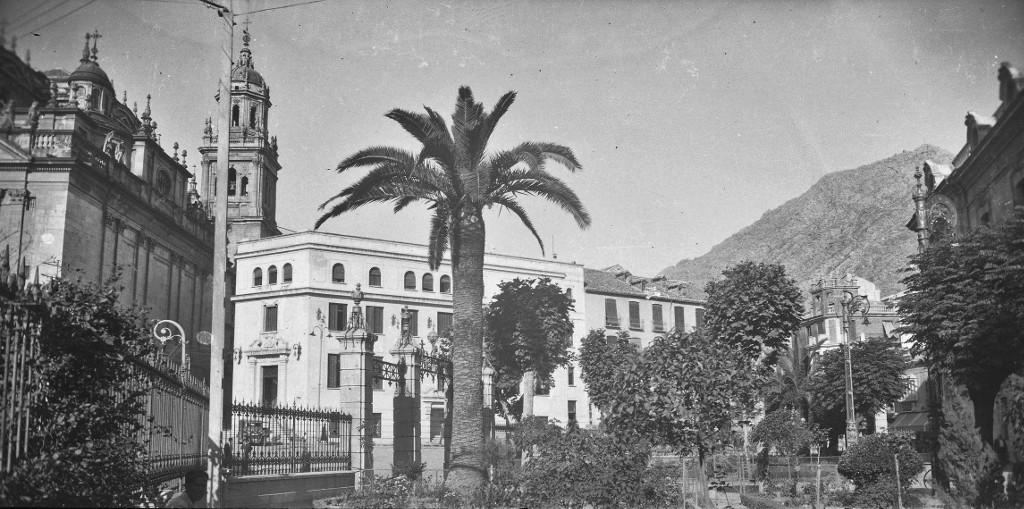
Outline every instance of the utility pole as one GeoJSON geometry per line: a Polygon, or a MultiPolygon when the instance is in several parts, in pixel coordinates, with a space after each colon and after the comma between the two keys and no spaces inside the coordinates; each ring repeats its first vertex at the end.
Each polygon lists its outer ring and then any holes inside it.
{"type": "Polygon", "coordinates": [[[213,332],[211,341],[210,394],[208,424],[208,469],[209,479],[207,497],[207,508],[218,508],[223,506],[223,492],[221,469],[223,460],[222,439],[224,396],[224,345],[226,336],[227,222],[227,199],[228,167],[230,160],[230,86],[233,61],[233,35],[234,17],[233,0],[226,0],[227,6],[220,5],[210,0],[200,0],[217,11],[227,24],[223,69],[218,96],[219,106],[218,143],[215,185],[214,238],[211,327],[213,332]]]}

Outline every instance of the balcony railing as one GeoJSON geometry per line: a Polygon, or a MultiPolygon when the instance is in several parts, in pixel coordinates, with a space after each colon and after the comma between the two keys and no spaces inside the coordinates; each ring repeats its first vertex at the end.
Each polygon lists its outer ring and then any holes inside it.
{"type": "Polygon", "coordinates": [[[664,332],[665,330],[665,325],[664,321],[656,320],[655,319],[652,323],[652,327],[654,332],[664,332]]]}
{"type": "Polygon", "coordinates": [[[609,316],[611,317],[606,317],[606,327],[609,328],[619,328],[620,326],[620,322],[618,318],[617,317],[613,317],[609,316]]]}
{"type": "Polygon", "coordinates": [[[643,330],[644,327],[643,320],[639,318],[634,318],[630,318],[629,328],[632,330],[643,330]]]}

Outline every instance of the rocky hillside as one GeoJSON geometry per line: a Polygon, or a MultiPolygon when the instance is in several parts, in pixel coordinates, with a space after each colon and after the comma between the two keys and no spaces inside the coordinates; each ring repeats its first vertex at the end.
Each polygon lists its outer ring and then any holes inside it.
{"type": "Polygon", "coordinates": [[[914,183],[913,173],[925,159],[947,164],[954,155],[937,147],[923,145],[912,151],[906,151],[858,168],[826,174],[805,193],[766,213],[757,221],[731,236],[698,258],[684,260],[660,272],[669,278],[687,281],[701,289],[707,281],[719,278],[724,268],[745,260],[782,263],[804,290],[817,274],[853,274],[873,281],[884,296],[902,290],[900,271],[906,266],[907,258],[917,251],[916,235],[904,227],[913,213],[911,194],[914,183]]]}

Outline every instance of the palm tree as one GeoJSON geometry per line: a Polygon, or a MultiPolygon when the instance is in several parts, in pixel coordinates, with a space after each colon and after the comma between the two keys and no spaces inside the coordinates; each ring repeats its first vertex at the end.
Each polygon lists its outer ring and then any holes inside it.
{"type": "Polygon", "coordinates": [[[775,372],[769,381],[768,412],[782,407],[797,412],[805,419],[809,419],[809,415],[811,400],[810,387],[811,379],[817,370],[817,365],[813,362],[814,356],[822,347],[826,340],[821,340],[804,347],[798,339],[786,350],[785,355],[780,355],[775,372]]]}
{"type": "Polygon", "coordinates": [[[431,269],[436,271],[450,245],[453,276],[453,327],[452,331],[454,375],[452,452],[448,482],[456,490],[466,495],[484,483],[486,468],[482,455],[483,441],[482,407],[483,269],[485,238],[483,208],[502,207],[516,215],[536,238],[543,251],[543,243],[532,222],[518,200],[520,196],[539,196],[552,202],[571,214],[581,228],[589,227],[590,217],[577,196],[566,184],[546,171],[548,163],[554,162],[574,172],[582,168],[570,149],[557,144],[525,142],[511,150],[486,153],[487,143],[497,123],[515,100],[515,92],[504,93],[490,113],[486,113],[482,104],[475,102],[470,87],[460,87],[450,131],[442,116],[426,106],[426,115],[398,109],[391,110],[386,116],[397,122],[423,146],[418,154],[385,146],[373,146],[351,155],[337,166],[338,173],[357,167],[371,167],[365,176],[322,204],[320,210],[327,209],[314,225],[317,229],[327,220],[366,204],[378,202],[393,202],[395,213],[418,201],[425,202],[432,213],[429,237],[428,258],[431,269]]]}

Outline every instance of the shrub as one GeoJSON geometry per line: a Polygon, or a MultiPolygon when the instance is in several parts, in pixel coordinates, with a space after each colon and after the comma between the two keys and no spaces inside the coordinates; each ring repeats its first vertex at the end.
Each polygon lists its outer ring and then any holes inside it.
{"type": "Polygon", "coordinates": [[[886,499],[892,502],[882,507],[891,507],[896,499],[895,466],[894,456],[898,454],[900,486],[904,495],[908,494],[913,478],[924,470],[924,463],[912,447],[912,437],[905,434],[875,434],[860,438],[841,458],[838,465],[838,472],[852,481],[856,487],[855,496],[860,504],[874,507],[886,499]]]}
{"type": "Polygon", "coordinates": [[[784,506],[774,501],[762,498],[758,496],[747,494],[740,494],[740,503],[749,509],[784,509],[784,506]]]}
{"type": "MultiPolygon", "coordinates": [[[[550,423],[543,429],[537,429],[535,422],[522,436],[534,445],[526,450],[527,458],[520,481],[522,499],[517,501],[518,505],[537,506],[574,506],[588,504],[598,507],[649,507],[678,506],[677,493],[669,484],[670,474],[662,467],[649,467],[651,453],[649,445],[635,436],[622,437],[595,430],[581,430],[573,426],[564,431],[550,423]]],[[[516,492],[508,488],[502,488],[507,492],[516,492]]]]}
{"type": "Polygon", "coordinates": [[[132,369],[126,358],[141,356],[149,351],[152,341],[139,312],[119,305],[117,291],[61,280],[53,280],[34,311],[41,324],[38,356],[32,360],[34,370],[32,415],[27,456],[15,463],[12,472],[0,479],[0,506],[24,505],[47,506],[129,506],[139,502],[145,479],[146,458],[143,444],[136,440],[136,434],[146,423],[138,418],[145,413],[143,397],[148,387],[148,377],[132,369]]]}

